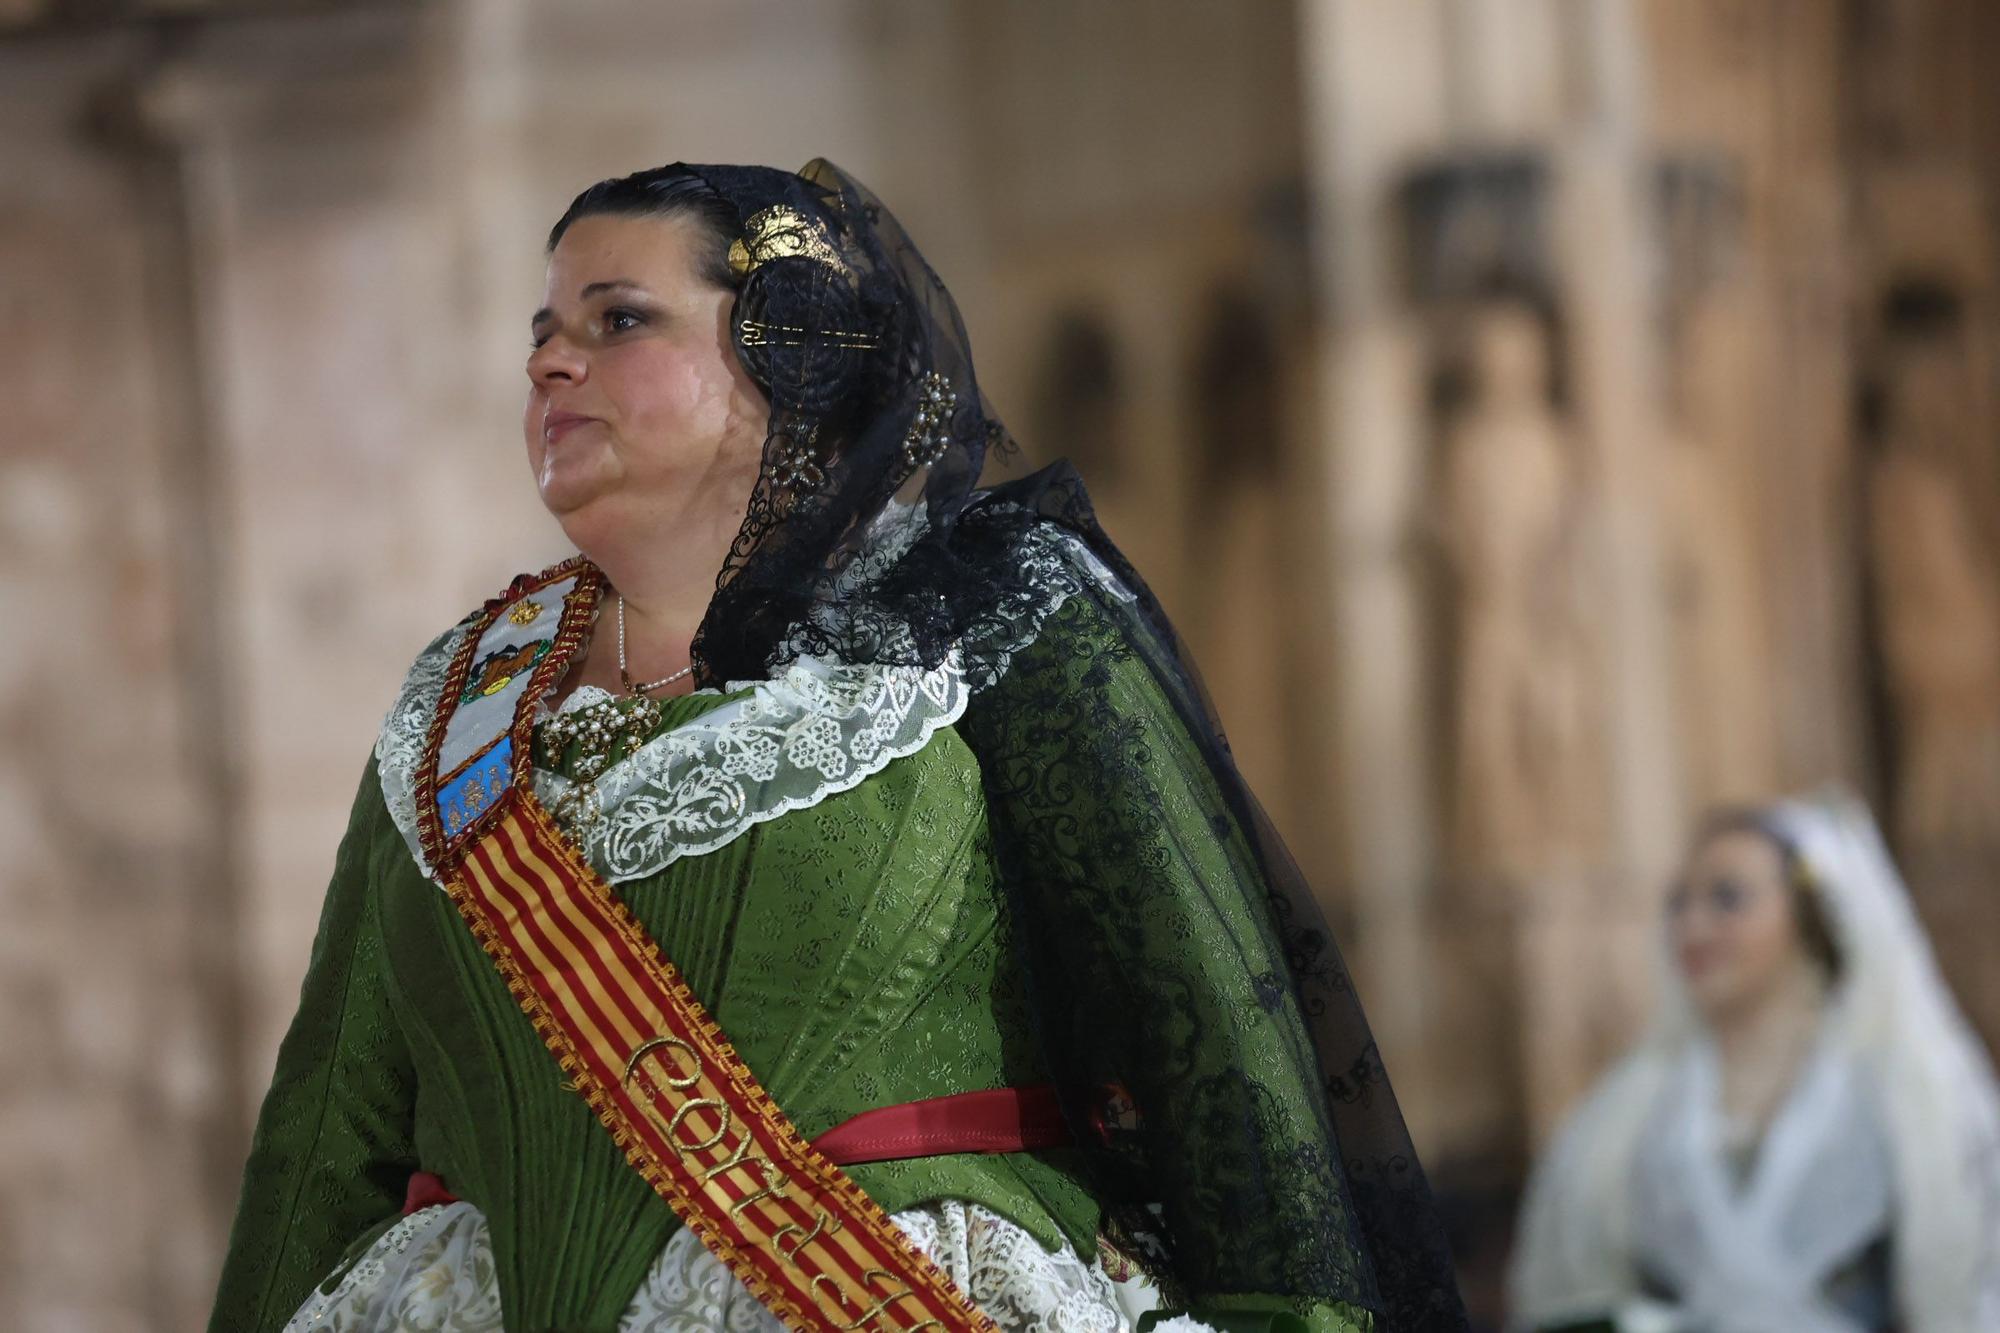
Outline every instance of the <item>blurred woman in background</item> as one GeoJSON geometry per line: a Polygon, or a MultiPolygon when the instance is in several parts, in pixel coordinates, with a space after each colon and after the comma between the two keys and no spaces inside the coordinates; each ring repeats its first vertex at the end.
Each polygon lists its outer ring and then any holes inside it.
{"type": "Polygon", "coordinates": [[[1987,1058],[1951,1000],[1875,825],[1856,801],[1834,798],[1719,814],[1704,828],[1669,899],[1667,926],[1674,962],[1654,1030],[1570,1119],[1535,1172],[1524,1206],[1511,1280],[1513,1327],[1748,1333],[1966,1333],[2000,1328],[2000,1099],[1987,1058]]]}

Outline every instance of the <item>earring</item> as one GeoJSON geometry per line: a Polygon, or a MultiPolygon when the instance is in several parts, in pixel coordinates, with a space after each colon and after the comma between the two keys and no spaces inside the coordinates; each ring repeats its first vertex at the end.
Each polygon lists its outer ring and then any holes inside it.
{"type": "Polygon", "coordinates": [[[819,459],[817,421],[807,420],[781,427],[782,441],[775,454],[772,465],[772,478],[775,485],[794,494],[803,494],[819,488],[825,478],[819,459]]]}
{"type": "Polygon", "coordinates": [[[957,403],[957,397],[945,376],[937,372],[929,372],[919,382],[917,409],[902,447],[903,461],[907,472],[934,463],[945,454],[950,442],[947,426],[957,403]]]}

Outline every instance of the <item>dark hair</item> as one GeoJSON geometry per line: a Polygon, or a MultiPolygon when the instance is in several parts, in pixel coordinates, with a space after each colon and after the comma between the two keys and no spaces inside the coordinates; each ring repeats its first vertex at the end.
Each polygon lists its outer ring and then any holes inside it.
{"type": "Polygon", "coordinates": [[[741,233],[741,220],[734,205],[696,174],[679,165],[669,165],[598,182],[577,195],[548,235],[547,248],[551,253],[572,224],[582,218],[601,215],[664,218],[685,217],[696,222],[704,243],[696,257],[696,272],[702,279],[727,290],[741,286],[728,261],[728,249],[741,233]]]}
{"type": "Polygon", "coordinates": [[[1839,979],[1842,969],[1841,951],[1815,876],[1797,843],[1762,811],[1753,807],[1727,807],[1711,813],[1703,822],[1696,844],[1699,848],[1724,835],[1745,832],[1759,837],[1778,852],[1783,876],[1790,891],[1796,928],[1806,953],[1823,967],[1829,979],[1839,979]]]}

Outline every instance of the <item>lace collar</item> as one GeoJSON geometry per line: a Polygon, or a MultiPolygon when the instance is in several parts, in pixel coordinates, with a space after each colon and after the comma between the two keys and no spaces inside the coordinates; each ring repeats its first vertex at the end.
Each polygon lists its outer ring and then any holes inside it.
{"type": "MultiPolygon", "coordinates": [[[[957,652],[934,670],[799,659],[770,681],[753,684],[747,693],[662,732],[589,783],[585,806],[595,812],[577,830],[578,841],[597,870],[613,883],[649,876],[678,859],[722,848],[754,826],[852,788],[894,760],[921,750],[936,732],[961,717],[971,692],[957,652]]],[[[551,808],[575,786],[570,779],[545,769],[535,770],[536,795],[551,808]]]]}
{"type": "MultiPolygon", "coordinates": [[[[1031,576],[1025,588],[933,669],[799,657],[769,681],[733,682],[717,694],[742,695],[660,733],[593,780],[587,800],[599,816],[580,830],[579,843],[598,872],[614,884],[651,875],[681,858],[718,850],[756,825],[851,789],[895,760],[921,750],[937,731],[958,721],[974,694],[1002,677],[1012,656],[1033,642],[1046,619],[1088,581],[1122,593],[1111,576],[1075,538],[1037,526],[1025,541],[1021,557],[1031,576]]],[[[432,876],[417,828],[416,772],[450,665],[471,625],[470,617],[432,642],[417,659],[382,727],[376,750],[384,803],[420,869],[432,876]]],[[[903,506],[877,549],[901,552],[922,523],[921,511],[903,506]]],[[[574,785],[560,774],[537,768],[532,776],[537,797],[551,805],[574,785]]],[[[875,571],[893,562],[894,554],[870,560],[875,571]]]]}

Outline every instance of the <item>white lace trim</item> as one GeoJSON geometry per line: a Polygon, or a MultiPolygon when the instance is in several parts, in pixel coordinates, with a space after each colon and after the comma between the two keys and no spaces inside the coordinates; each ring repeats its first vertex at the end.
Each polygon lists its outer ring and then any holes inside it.
{"type": "MultiPolygon", "coordinates": [[[[1097,1262],[1086,1263],[1067,1245],[1051,1253],[1028,1232],[987,1208],[956,1201],[930,1204],[898,1214],[891,1220],[1007,1333],[1128,1333],[1143,1314],[1159,1308],[1158,1293],[1143,1277],[1115,1283],[1097,1262]]],[[[500,1333],[504,1325],[487,1221],[474,1206],[461,1202],[421,1210],[400,1221],[372,1245],[329,1294],[314,1293],[286,1325],[286,1333],[310,1330],[429,1330],[438,1333],[500,1333]]],[[[620,1333],[697,1333],[704,1330],[780,1333],[782,1326],[685,1228],[673,1235],[656,1258],[619,1322],[620,1333]]],[[[1207,1325],[1183,1315],[1155,1326],[1165,1333],[1214,1333],[1207,1325]]]]}
{"type": "MultiPolygon", "coordinates": [[[[680,858],[717,851],[757,825],[853,788],[898,758],[914,754],[962,716],[972,696],[1003,677],[1013,657],[1034,642],[1046,620],[1089,581],[1121,599],[1131,595],[1080,541],[1036,528],[1023,548],[1026,583],[936,668],[846,663],[802,656],[769,681],[732,683],[719,693],[750,692],[653,738],[593,780],[591,797],[599,817],[582,830],[583,847],[596,869],[614,884],[653,874],[680,858]]],[[[433,642],[416,661],[384,723],[376,751],[384,801],[420,870],[431,876],[417,829],[415,774],[448,669],[469,628],[464,621],[433,642]]],[[[901,551],[922,528],[920,508],[885,528],[884,550],[901,551]]],[[[574,786],[571,779],[537,768],[534,778],[537,797],[551,806],[574,786]]]]}
{"type": "MultiPolygon", "coordinates": [[[[653,738],[592,781],[588,799],[600,815],[581,827],[579,841],[595,868],[613,884],[654,874],[680,858],[719,850],[755,826],[855,787],[896,759],[916,753],[964,713],[970,694],[957,651],[936,669],[845,664],[800,658],[773,681],[754,684],[749,693],[653,738]]],[[[555,806],[576,784],[557,773],[537,768],[534,788],[545,805],[555,806]]]]}
{"type": "Polygon", "coordinates": [[[417,829],[415,780],[430,725],[438,705],[449,668],[471,627],[468,619],[439,636],[418,656],[383,724],[376,745],[377,770],[386,807],[420,869],[428,877],[432,873],[417,829]]]}

